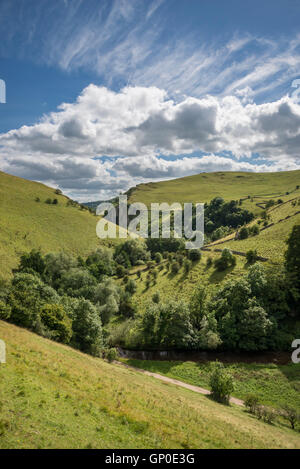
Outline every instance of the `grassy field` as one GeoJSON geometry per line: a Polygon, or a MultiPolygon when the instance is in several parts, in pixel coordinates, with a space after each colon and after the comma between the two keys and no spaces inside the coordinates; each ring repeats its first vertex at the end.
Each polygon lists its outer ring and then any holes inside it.
{"type": "MultiPolygon", "coordinates": [[[[243,399],[250,393],[256,394],[260,399],[261,403],[277,408],[281,408],[285,405],[296,408],[300,411],[300,364],[279,365],[273,364],[256,364],[238,363],[236,364],[225,364],[226,368],[231,372],[235,382],[235,389],[233,396],[243,399]]],[[[192,384],[209,388],[210,363],[156,361],[127,359],[125,362],[133,366],[154,372],[192,384]]]]}
{"type": "MultiPolygon", "coordinates": [[[[295,171],[270,173],[230,172],[226,172],[204,173],[168,181],[144,184],[140,184],[132,191],[129,199],[130,203],[135,202],[143,202],[149,206],[152,202],[208,202],[218,195],[226,200],[235,200],[249,196],[272,197],[276,198],[284,196],[288,192],[294,191],[297,185],[300,185],[300,170],[295,171]]],[[[242,205],[258,213],[260,209],[254,204],[258,201],[249,199],[242,205]]],[[[300,196],[300,190],[296,191],[300,196]]]]}
{"type": "MultiPolygon", "coordinates": [[[[300,223],[300,210],[300,205],[298,205],[299,198],[297,198],[296,205],[292,205],[292,201],[279,205],[277,205],[268,210],[269,217],[268,224],[274,223],[274,225],[262,231],[259,235],[242,240],[237,240],[229,239],[227,242],[216,247],[222,248],[226,247],[236,251],[246,252],[251,249],[256,249],[258,254],[263,257],[269,258],[272,262],[279,263],[283,262],[285,249],[287,249],[286,242],[289,234],[292,230],[293,226],[300,223]]],[[[295,197],[291,193],[288,197],[291,199],[295,197]]],[[[215,245],[222,240],[218,240],[215,245]]],[[[255,221],[250,224],[256,223],[255,221]]]]}
{"type": "Polygon", "coordinates": [[[213,402],[208,398],[170,384],[166,384],[128,369],[86,355],[67,347],[42,338],[25,330],[0,321],[0,337],[7,343],[7,363],[0,365],[0,448],[277,448],[300,448],[300,433],[294,432],[281,424],[269,425],[254,418],[237,406],[226,407],[213,402]]]}
{"type": "Polygon", "coordinates": [[[12,268],[17,266],[20,254],[33,248],[40,248],[45,253],[63,250],[72,254],[84,256],[99,245],[100,241],[96,234],[96,228],[97,218],[88,212],[77,207],[67,206],[68,199],[64,196],[55,194],[55,190],[42,184],[26,180],[0,172],[0,217],[1,221],[0,234],[0,276],[9,277],[12,268]],[[49,198],[58,200],[58,205],[49,205],[44,202],[49,198]],[[36,198],[40,198],[40,202],[35,202],[36,198]]]}
{"type": "Polygon", "coordinates": [[[170,299],[177,300],[184,299],[188,302],[198,284],[210,286],[210,292],[212,287],[216,286],[224,281],[238,277],[247,272],[248,265],[246,263],[246,259],[241,257],[237,257],[237,264],[234,268],[230,268],[223,272],[217,272],[213,266],[208,268],[206,264],[208,256],[213,260],[220,256],[220,253],[208,252],[203,251],[201,260],[193,263],[190,273],[186,274],[182,266],[177,275],[175,275],[166,270],[166,263],[162,263],[162,270],[156,267],[158,274],[156,281],[152,278],[149,288],[146,287],[146,283],[148,271],[142,272],[140,279],[136,274],[129,276],[136,281],[137,286],[137,290],[133,297],[134,301],[137,306],[139,311],[143,311],[152,298],[153,294],[159,291],[161,297],[164,302],[170,299]]]}

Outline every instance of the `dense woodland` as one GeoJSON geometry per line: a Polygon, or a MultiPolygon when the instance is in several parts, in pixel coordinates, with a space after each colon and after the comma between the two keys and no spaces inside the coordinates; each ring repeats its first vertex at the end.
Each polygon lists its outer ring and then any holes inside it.
{"type": "MultiPolygon", "coordinates": [[[[73,346],[85,352],[100,356],[106,353],[110,347],[119,345],[131,348],[223,350],[239,351],[278,350],[288,349],[294,337],[293,324],[299,316],[300,274],[300,226],[296,224],[289,236],[284,266],[268,267],[257,261],[253,253],[247,256],[249,267],[246,274],[209,291],[201,285],[196,286],[189,302],[181,301],[164,302],[158,293],[153,296],[145,311],[137,311],[133,299],[136,289],[136,281],[130,278],[130,269],[135,266],[143,266],[153,278],[158,269],[167,269],[175,276],[181,268],[189,271],[195,262],[201,262],[201,250],[186,251],[182,240],[168,239],[128,240],[112,249],[101,247],[84,259],[80,257],[76,258],[64,253],[42,255],[40,251],[34,250],[21,256],[19,266],[14,272],[11,282],[2,282],[0,293],[0,318],[32,330],[44,336],[73,346]],[[117,327],[110,327],[113,322],[117,327]]],[[[220,271],[235,267],[235,257],[226,247],[211,267],[220,271]]]]}

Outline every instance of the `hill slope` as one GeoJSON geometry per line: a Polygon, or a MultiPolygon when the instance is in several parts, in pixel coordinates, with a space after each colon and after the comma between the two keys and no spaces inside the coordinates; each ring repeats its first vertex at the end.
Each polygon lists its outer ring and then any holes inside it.
{"type": "Polygon", "coordinates": [[[16,177],[0,172],[0,217],[1,221],[0,232],[0,263],[1,267],[0,276],[7,277],[10,273],[12,268],[16,267],[20,253],[39,247],[44,253],[62,250],[77,255],[85,255],[99,245],[99,239],[96,235],[96,218],[86,210],[81,210],[79,206],[67,206],[68,198],[62,195],[57,195],[54,189],[41,184],[16,177]],[[49,198],[59,200],[57,205],[44,203],[49,198]],[[35,201],[39,198],[40,202],[35,201]]]}
{"type": "Polygon", "coordinates": [[[7,363],[0,366],[0,448],[186,448],[272,448],[300,448],[300,435],[284,427],[270,426],[251,417],[237,406],[229,408],[215,403],[206,397],[172,385],[166,385],[152,378],[83,354],[70,348],[42,338],[27,331],[0,321],[0,337],[7,343],[7,363]]]}
{"type": "MultiPolygon", "coordinates": [[[[286,192],[294,191],[297,185],[300,185],[300,170],[284,172],[268,173],[229,172],[202,173],[195,175],[167,181],[145,184],[141,184],[129,191],[129,203],[140,202],[150,205],[153,202],[166,202],[170,203],[175,202],[208,202],[215,197],[219,196],[227,200],[225,201],[256,196],[279,197],[283,196],[286,192]]],[[[245,201],[242,207],[255,209],[255,201],[245,201]]]]}

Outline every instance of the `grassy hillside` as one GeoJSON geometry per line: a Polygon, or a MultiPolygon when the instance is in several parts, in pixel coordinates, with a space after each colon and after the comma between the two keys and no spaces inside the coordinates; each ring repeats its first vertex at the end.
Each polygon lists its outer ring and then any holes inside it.
{"type": "MultiPolygon", "coordinates": [[[[300,410],[300,364],[276,365],[278,364],[260,364],[236,363],[234,364],[225,364],[226,368],[231,372],[235,382],[235,389],[233,396],[243,399],[250,393],[256,394],[264,405],[268,405],[279,409],[287,405],[300,410]]],[[[154,361],[148,360],[137,360],[129,359],[124,361],[133,366],[162,374],[191,384],[209,388],[210,363],[154,361]]]]}
{"type": "MultiPolygon", "coordinates": [[[[275,206],[268,210],[269,217],[268,224],[271,225],[264,230],[260,232],[258,236],[250,237],[243,240],[234,240],[234,235],[231,235],[226,238],[228,242],[217,245],[224,240],[219,240],[213,243],[217,248],[225,248],[225,247],[242,252],[246,252],[251,249],[256,249],[259,255],[263,257],[269,258],[272,262],[279,263],[283,262],[284,257],[284,253],[287,248],[286,244],[286,240],[294,225],[296,224],[300,224],[300,204],[299,206],[300,196],[294,201],[295,195],[290,194],[288,197],[293,200],[275,206]],[[292,204],[296,202],[296,206],[292,204]]],[[[254,224],[257,222],[255,221],[250,224],[254,224]]]]}
{"type": "Polygon", "coordinates": [[[78,207],[67,206],[68,199],[64,196],[55,194],[55,190],[42,184],[26,180],[0,172],[0,217],[1,221],[0,232],[0,263],[1,267],[0,276],[8,277],[12,268],[16,267],[20,253],[39,247],[44,252],[55,252],[62,250],[77,255],[84,255],[95,249],[100,242],[96,235],[96,228],[97,218],[86,210],[82,210],[78,207]],[[48,198],[57,199],[59,204],[55,205],[45,203],[48,198]],[[36,198],[40,198],[40,202],[36,202],[36,198]]]}
{"type": "Polygon", "coordinates": [[[206,397],[172,385],[164,384],[152,378],[87,355],[45,339],[6,323],[0,321],[0,337],[7,343],[7,363],[0,366],[0,448],[189,448],[300,448],[299,434],[283,426],[271,426],[251,417],[241,408],[234,406],[229,408],[215,403],[206,397]]]}
{"type": "MultiPolygon", "coordinates": [[[[232,172],[226,172],[204,173],[168,181],[154,183],[142,184],[131,190],[131,194],[129,198],[130,203],[135,202],[142,202],[149,205],[153,202],[208,202],[218,195],[226,200],[235,200],[249,196],[255,196],[278,197],[282,196],[287,192],[294,191],[297,185],[300,185],[300,170],[284,172],[268,173],[232,172]]],[[[255,208],[255,201],[245,202],[245,208],[255,208]]]]}
{"type": "Polygon", "coordinates": [[[166,270],[166,263],[161,264],[164,268],[160,271],[157,267],[158,275],[155,283],[152,278],[149,288],[146,287],[146,283],[148,271],[142,272],[140,279],[136,274],[129,276],[136,281],[137,286],[137,290],[134,296],[134,301],[137,306],[139,311],[143,311],[151,299],[154,293],[159,292],[163,301],[184,299],[188,302],[198,284],[212,286],[216,286],[226,280],[239,277],[241,275],[246,273],[248,267],[245,258],[238,257],[235,269],[230,268],[223,272],[217,272],[213,266],[208,268],[206,265],[207,258],[210,257],[214,260],[221,254],[210,252],[202,252],[202,257],[200,261],[194,263],[189,273],[186,274],[182,266],[179,273],[175,275],[166,270]]]}

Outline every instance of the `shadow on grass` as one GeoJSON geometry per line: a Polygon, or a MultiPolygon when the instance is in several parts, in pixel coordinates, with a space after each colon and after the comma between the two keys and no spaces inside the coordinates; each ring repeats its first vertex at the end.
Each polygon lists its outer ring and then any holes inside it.
{"type": "Polygon", "coordinates": [[[209,282],[212,283],[217,283],[221,282],[224,278],[234,270],[235,266],[230,266],[230,267],[223,271],[214,270],[210,276],[209,278],[209,282]]]}

